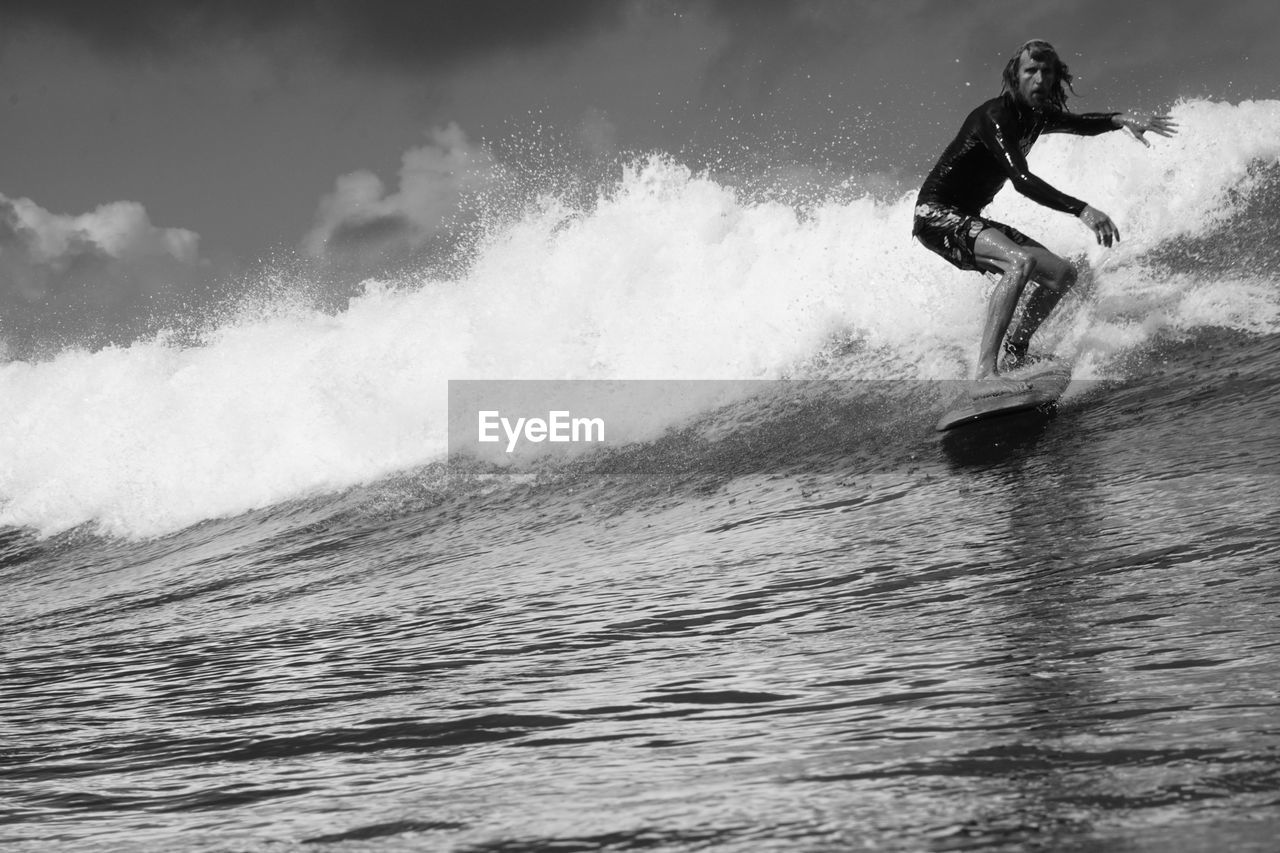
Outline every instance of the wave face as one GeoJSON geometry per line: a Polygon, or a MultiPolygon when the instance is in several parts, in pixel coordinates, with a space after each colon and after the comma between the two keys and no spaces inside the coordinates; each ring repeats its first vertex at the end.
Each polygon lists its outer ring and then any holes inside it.
{"type": "MultiPolygon", "coordinates": [[[[71,350],[42,362],[10,362],[0,368],[0,524],[49,535],[81,527],[112,536],[152,537],[212,519],[372,481],[427,464],[445,452],[448,379],[841,379],[962,378],[972,369],[988,283],[953,269],[910,240],[913,192],[892,199],[830,195],[801,206],[752,199],[665,156],[635,161],[589,205],[551,197],[489,227],[465,273],[451,279],[372,281],[338,314],[279,306],[241,313],[192,344],[173,335],[97,351],[71,350]]],[[[1046,137],[1031,155],[1037,174],[1109,213],[1120,225],[1123,243],[1101,250],[1081,225],[1005,191],[989,212],[1093,268],[1091,292],[1044,329],[1044,346],[1077,358],[1079,376],[1115,379],[1134,364],[1129,355],[1164,337],[1212,326],[1262,336],[1280,326],[1274,232],[1280,155],[1280,101],[1227,103],[1192,101],[1173,109],[1182,133],[1147,150],[1119,132],[1098,138],[1046,137]]]]}

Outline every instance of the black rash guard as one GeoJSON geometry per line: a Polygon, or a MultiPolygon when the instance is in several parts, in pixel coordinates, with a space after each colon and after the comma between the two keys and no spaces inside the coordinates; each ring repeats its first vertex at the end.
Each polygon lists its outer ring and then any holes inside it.
{"type": "Polygon", "coordinates": [[[947,147],[923,184],[917,202],[943,205],[976,216],[988,205],[1007,180],[1012,180],[1018,192],[1045,206],[1077,216],[1086,207],[1086,203],[1063,193],[1029,172],[1025,156],[1041,133],[1059,132],[1090,136],[1117,129],[1111,118],[1119,113],[1075,114],[1058,110],[1034,111],[1028,106],[1018,103],[1011,94],[1005,93],[984,103],[970,113],[954,140],[947,147]]]}

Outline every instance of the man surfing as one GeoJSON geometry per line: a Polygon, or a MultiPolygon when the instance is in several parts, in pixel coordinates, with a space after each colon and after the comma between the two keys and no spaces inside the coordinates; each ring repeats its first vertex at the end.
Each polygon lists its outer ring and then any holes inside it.
{"type": "Polygon", "coordinates": [[[1010,368],[1025,363],[1030,338],[1077,278],[1075,266],[1012,227],[980,215],[1009,179],[1020,193],[1045,206],[1074,215],[1094,232],[1099,243],[1108,247],[1120,239],[1118,230],[1108,215],[1060,191],[1029,172],[1025,156],[1041,133],[1060,132],[1092,136],[1123,127],[1147,146],[1146,131],[1172,137],[1177,124],[1167,115],[1137,116],[1125,113],[1073,114],[1066,110],[1066,89],[1071,89],[1072,76],[1050,43],[1036,39],[1023,44],[1004,67],[1002,94],[973,110],[922,185],[915,209],[913,235],[924,245],[960,269],[1001,275],[988,305],[977,370],[980,396],[1026,390],[1026,384],[998,376],[998,362],[1002,341],[1010,368]],[[1016,323],[1010,328],[1018,301],[1029,282],[1037,283],[1016,323]]]}

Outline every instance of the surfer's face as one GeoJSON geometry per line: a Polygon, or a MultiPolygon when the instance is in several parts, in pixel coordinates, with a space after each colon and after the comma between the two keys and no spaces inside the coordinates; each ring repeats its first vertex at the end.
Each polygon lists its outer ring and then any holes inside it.
{"type": "Polygon", "coordinates": [[[1049,102],[1049,95],[1056,82],[1056,69],[1055,58],[1051,53],[1043,52],[1034,57],[1029,49],[1020,56],[1018,71],[1018,95],[1023,102],[1038,110],[1044,108],[1049,102]]]}

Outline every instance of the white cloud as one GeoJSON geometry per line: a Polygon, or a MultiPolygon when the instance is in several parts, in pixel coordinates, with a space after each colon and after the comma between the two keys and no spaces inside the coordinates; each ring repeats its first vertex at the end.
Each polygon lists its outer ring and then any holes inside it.
{"type": "Polygon", "coordinates": [[[0,328],[12,344],[27,345],[54,331],[63,342],[119,337],[117,332],[127,328],[136,330],[143,315],[155,310],[157,297],[180,296],[203,272],[198,235],[188,229],[155,227],[142,204],[127,201],[113,202],[76,216],[50,212],[28,198],[12,199],[0,193],[0,328]]]}
{"type": "Polygon", "coordinates": [[[447,233],[451,222],[467,196],[492,186],[499,175],[499,166],[486,149],[470,142],[456,123],[429,132],[430,143],[404,153],[397,190],[389,193],[378,175],[362,170],[339,176],[333,192],[321,199],[314,226],[303,240],[304,250],[313,257],[354,257],[366,259],[400,256],[424,246],[447,233]]]}
{"type": "Polygon", "coordinates": [[[135,202],[121,201],[102,205],[90,213],[74,216],[51,213],[27,198],[10,199],[0,193],[0,206],[8,207],[11,212],[29,258],[35,263],[58,264],[77,252],[76,247],[90,245],[117,259],[164,256],[183,262],[196,262],[198,255],[198,235],[186,229],[158,228],[152,224],[143,206],[135,202]]]}

